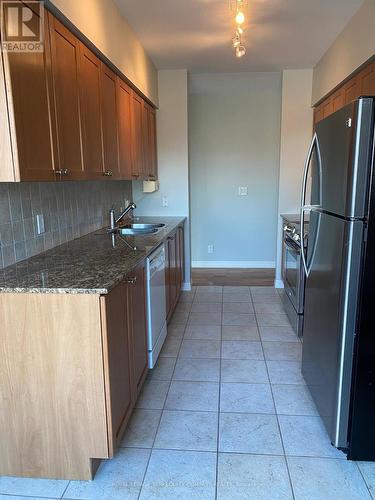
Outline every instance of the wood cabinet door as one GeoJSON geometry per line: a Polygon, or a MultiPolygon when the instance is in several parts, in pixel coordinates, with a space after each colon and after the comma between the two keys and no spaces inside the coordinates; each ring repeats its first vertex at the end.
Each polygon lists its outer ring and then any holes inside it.
{"type": "Polygon", "coordinates": [[[144,100],[133,91],[132,92],[131,119],[132,143],[132,179],[142,179],[146,178],[144,171],[144,132],[145,128],[144,121],[144,100]]]}
{"type": "Polygon", "coordinates": [[[101,64],[99,59],[83,44],[79,42],[79,51],[80,55],[79,66],[80,94],[80,101],[81,115],[84,168],[84,175],[86,179],[101,179],[104,171],[103,164],[102,127],[101,98],[101,64]]]}
{"type": "Polygon", "coordinates": [[[168,237],[168,251],[169,263],[168,261],[169,269],[169,277],[170,309],[170,314],[173,312],[176,302],[178,292],[177,291],[178,286],[177,285],[178,278],[177,263],[177,247],[178,243],[177,232],[168,237]]]}
{"type": "Polygon", "coordinates": [[[332,112],[334,112],[342,108],[345,104],[345,98],[344,93],[342,88],[339,88],[332,96],[332,112]]]}
{"type": "Polygon", "coordinates": [[[59,162],[59,167],[64,177],[72,179],[84,179],[81,128],[80,98],[78,69],[79,59],[79,40],[52,15],[48,13],[51,41],[51,51],[53,83],[54,99],[56,112],[57,138],[59,162]]]}
{"type": "Polygon", "coordinates": [[[375,96],[375,60],[359,73],[359,79],[360,95],[365,96],[375,96]]]}
{"type": "Polygon", "coordinates": [[[323,108],[321,103],[320,105],[315,108],[314,111],[314,125],[315,125],[320,121],[323,119],[323,108]]]}
{"type": "Polygon", "coordinates": [[[351,102],[360,96],[360,82],[358,76],[359,75],[356,75],[343,86],[344,100],[346,105],[347,104],[351,102]]]}
{"type": "Polygon", "coordinates": [[[104,361],[108,425],[108,431],[110,455],[113,455],[131,414],[134,402],[132,388],[132,359],[130,343],[131,339],[129,328],[129,316],[128,289],[126,283],[121,283],[105,296],[101,296],[101,303],[104,361]]]}
{"type": "Polygon", "coordinates": [[[183,284],[184,278],[184,231],[183,227],[179,227],[178,230],[178,255],[177,259],[178,275],[178,295],[179,295],[183,284]]]}
{"type": "Polygon", "coordinates": [[[104,169],[103,173],[105,177],[115,179],[120,177],[119,166],[118,122],[117,109],[116,80],[116,75],[103,63],[101,63],[101,97],[102,119],[103,154],[104,169]]]}
{"type": "Polygon", "coordinates": [[[156,123],[156,112],[150,105],[148,112],[148,125],[149,139],[148,137],[149,145],[148,144],[149,152],[149,164],[148,175],[151,180],[156,180],[158,176],[157,159],[157,146],[156,123]]]}
{"type": "MultiPolygon", "coordinates": [[[[8,97],[9,117],[15,130],[13,149],[15,168],[15,180],[28,181],[48,181],[55,180],[55,168],[58,169],[55,156],[56,150],[55,118],[52,91],[50,40],[48,29],[48,17],[45,15],[45,50],[41,52],[3,52],[4,67],[8,97]]],[[[33,16],[28,27],[33,30],[33,23],[39,22],[37,16],[33,16]]],[[[1,120],[6,120],[4,115],[1,120]]]]}
{"type": "Polygon", "coordinates": [[[333,113],[333,103],[331,97],[328,97],[322,104],[322,108],[323,118],[325,118],[329,116],[329,115],[333,113]]]}
{"type": "Polygon", "coordinates": [[[165,290],[166,296],[166,311],[167,319],[169,319],[171,311],[171,301],[170,280],[171,274],[170,265],[169,248],[170,244],[168,239],[165,245],[165,278],[166,286],[165,290]]]}
{"type": "Polygon", "coordinates": [[[131,308],[131,322],[132,344],[133,357],[134,377],[133,383],[134,399],[138,396],[148,371],[147,327],[146,312],[146,294],[145,271],[144,265],[140,265],[128,278],[128,285],[131,308]]]}
{"type": "Polygon", "coordinates": [[[117,98],[118,120],[119,155],[119,169],[121,178],[129,180],[132,179],[132,151],[131,122],[131,112],[132,90],[117,76],[117,98]]]}

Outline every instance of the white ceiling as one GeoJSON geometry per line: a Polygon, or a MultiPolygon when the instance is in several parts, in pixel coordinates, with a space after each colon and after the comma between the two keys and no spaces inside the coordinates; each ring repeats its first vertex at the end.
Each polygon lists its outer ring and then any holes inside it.
{"type": "Polygon", "coordinates": [[[241,59],[235,59],[231,46],[231,40],[234,30],[233,14],[229,8],[229,0],[115,0],[158,69],[188,69],[192,72],[268,71],[272,70],[309,68],[314,66],[363,2],[363,0],[248,0],[247,15],[248,22],[244,39],[247,47],[247,55],[241,59]]]}

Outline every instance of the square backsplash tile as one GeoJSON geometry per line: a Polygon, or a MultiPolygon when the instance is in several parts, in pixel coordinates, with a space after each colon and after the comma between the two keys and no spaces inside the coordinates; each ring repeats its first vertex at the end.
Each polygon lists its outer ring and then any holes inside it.
{"type": "Polygon", "coordinates": [[[0,268],[3,268],[96,230],[104,226],[108,220],[108,210],[113,207],[117,210],[124,206],[125,200],[132,198],[132,187],[130,181],[83,181],[79,182],[0,183],[0,268]],[[46,233],[36,236],[35,216],[43,213],[46,233]]]}

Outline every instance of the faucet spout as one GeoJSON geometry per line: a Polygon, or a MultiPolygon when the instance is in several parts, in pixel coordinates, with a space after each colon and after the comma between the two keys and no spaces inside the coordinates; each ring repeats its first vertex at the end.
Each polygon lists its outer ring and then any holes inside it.
{"type": "Polygon", "coordinates": [[[114,209],[110,209],[110,229],[116,229],[116,227],[121,220],[132,210],[136,209],[136,205],[132,202],[123,210],[120,215],[116,218],[114,209]]]}

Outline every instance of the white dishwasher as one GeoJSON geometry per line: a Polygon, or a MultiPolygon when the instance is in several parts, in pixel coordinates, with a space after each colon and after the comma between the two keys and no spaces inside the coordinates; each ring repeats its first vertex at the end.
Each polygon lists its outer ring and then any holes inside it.
{"type": "Polygon", "coordinates": [[[148,341],[148,360],[149,368],[152,369],[155,365],[167,334],[166,315],[166,299],[165,276],[165,245],[163,244],[154,251],[147,259],[147,307],[148,341]]]}

